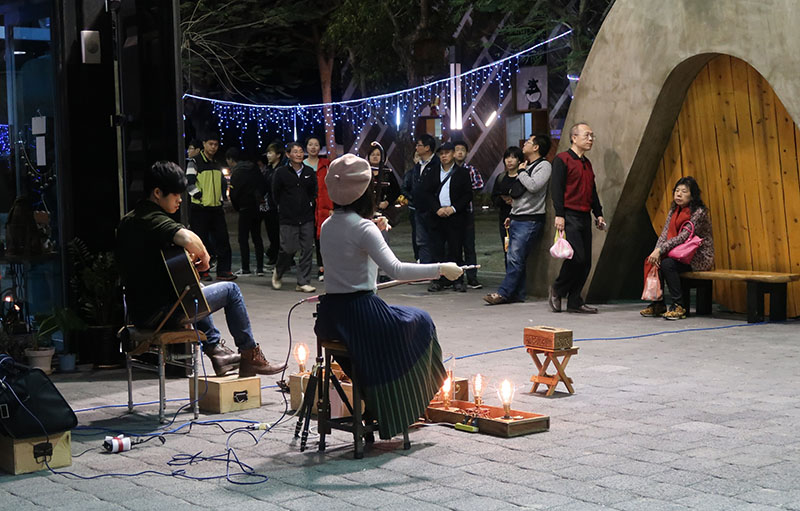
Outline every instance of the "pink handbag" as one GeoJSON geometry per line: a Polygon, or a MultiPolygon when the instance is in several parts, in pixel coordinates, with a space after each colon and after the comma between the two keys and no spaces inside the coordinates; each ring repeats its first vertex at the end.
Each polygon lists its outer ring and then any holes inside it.
{"type": "Polygon", "coordinates": [[[694,226],[692,222],[688,221],[682,225],[681,230],[688,224],[691,228],[690,234],[687,240],[670,250],[667,256],[675,260],[684,264],[690,264],[695,254],[700,246],[703,242],[703,239],[695,235],[694,230],[694,226]]]}

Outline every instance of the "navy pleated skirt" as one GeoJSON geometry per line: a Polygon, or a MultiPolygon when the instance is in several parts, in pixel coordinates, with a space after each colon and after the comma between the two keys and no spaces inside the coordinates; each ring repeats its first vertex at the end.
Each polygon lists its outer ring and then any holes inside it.
{"type": "Polygon", "coordinates": [[[321,296],[315,330],[319,338],[342,341],[347,347],[364,395],[367,409],[378,421],[380,439],[388,439],[401,432],[425,413],[426,408],[443,383],[445,374],[435,327],[429,313],[413,307],[388,305],[372,291],[345,294],[331,294],[321,296]]]}

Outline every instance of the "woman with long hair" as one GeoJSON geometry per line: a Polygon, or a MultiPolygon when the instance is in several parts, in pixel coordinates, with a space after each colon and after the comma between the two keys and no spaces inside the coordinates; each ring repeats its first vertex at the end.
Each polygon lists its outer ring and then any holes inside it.
{"type": "Polygon", "coordinates": [[[671,305],[668,311],[664,299],[652,302],[639,313],[646,317],[663,317],[669,320],[685,319],[689,304],[683,301],[680,273],[690,271],[706,271],[714,268],[714,250],[711,219],[707,208],[702,200],[700,188],[693,177],[687,176],[679,179],[673,187],[673,201],[660,236],[653,251],[646,259],[644,271],[645,279],[653,266],[658,269],[659,276],[666,284],[671,300],[671,305]],[[703,240],[689,264],[682,263],[669,256],[670,250],[684,243],[693,233],[703,240]]]}
{"type": "Polygon", "coordinates": [[[326,180],[329,195],[334,203],[334,214],[323,223],[321,231],[321,249],[326,260],[326,293],[320,297],[315,332],[319,338],[339,340],[347,346],[353,367],[342,367],[345,372],[355,370],[364,392],[367,416],[377,419],[380,438],[387,439],[403,431],[420,417],[442,384],[445,374],[435,327],[429,313],[413,307],[388,305],[376,295],[376,278],[379,267],[393,278],[403,280],[434,279],[442,275],[451,280],[457,279],[464,271],[454,263],[417,264],[400,262],[385,242],[379,230],[387,224],[385,217],[374,220],[375,207],[372,171],[367,161],[352,154],[346,154],[332,162],[326,180]]]}

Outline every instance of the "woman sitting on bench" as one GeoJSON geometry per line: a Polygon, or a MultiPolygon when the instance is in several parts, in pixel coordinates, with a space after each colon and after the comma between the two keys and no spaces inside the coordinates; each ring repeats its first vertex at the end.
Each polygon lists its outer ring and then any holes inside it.
{"type": "Polygon", "coordinates": [[[454,263],[420,264],[400,262],[385,242],[379,230],[388,224],[383,216],[373,222],[375,210],[374,191],[371,167],[367,161],[352,154],[347,154],[331,162],[326,179],[329,196],[334,203],[334,213],[322,224],[320,241],[325,267],[326,294],[321,296],[315,329],[318,338],[342,341],[347,347],[354,367],[342,367],[346,374],[354,369],[366,401],[365,415],[378,420],[380,438],[387,439],[403,431],[420,417],[444,381],[445,375],[435,327],[429,313],[413,307],[390,306],[375,294],[379,266],[391,278],[404,280],[433,279],[443,275],[450,280],[456,280],[464,271],[454,263]]]}
{"type": "Polygon", "coordinates": [[[685,319],[689,303],[683,304],[681,283],[679,273],[689,271],[704,271],[714,269],[714,251],[711,220],[708,210],[701,198],[701,191],[695,179],[689,175],[678,180],[673,189],[673,202],[666,218],[664,226],[654,249],[645,261],[644,270],[645,280],[652,266],[658,268],[659,275],[669,291],[671,305],[668,311],[663,299],[652,302],[644,309],[639,312],[646,317],[663,317],[669,320],[685,319]],[[692,233],[692,224],[694,228],[694,234],[703,240],[693,257],[690,264],[684,264],[668,256],[671,250],[686,241],[692,233]]]}

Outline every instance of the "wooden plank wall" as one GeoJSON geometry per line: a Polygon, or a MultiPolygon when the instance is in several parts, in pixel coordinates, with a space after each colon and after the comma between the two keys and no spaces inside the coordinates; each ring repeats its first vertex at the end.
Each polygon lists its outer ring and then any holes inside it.
{"type": "MultiPolygon", "coordinates": [[[[657,172],[647,203],[647,209],[655,231],[660,233],[672,200],[672,187],[680,177],[690,175],[696,177],[712,216],[717,268],[726,268],[800,273],[800,177],[798,171],[798,158],[800,154],[800,131],[766,80],[746,62],[730,56],[719,56],[712,60],[698,75],[689,90],[657,172]]],[[[714,300],[735,311],[745,312],[746,300],[744,283],[714,282],[714,300]]],[[[800,316],[800,282],[789,285],[787,314],[791,316],[800,316]]]]}

